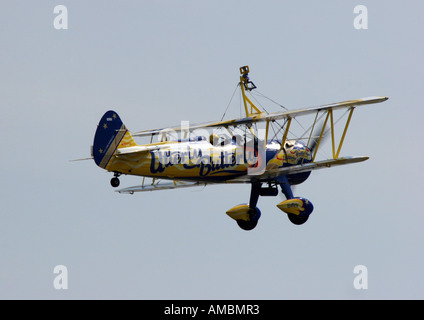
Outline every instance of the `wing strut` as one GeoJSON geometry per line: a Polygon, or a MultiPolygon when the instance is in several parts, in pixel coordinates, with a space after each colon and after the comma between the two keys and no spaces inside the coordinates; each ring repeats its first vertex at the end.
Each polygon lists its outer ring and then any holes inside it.
{"type": "MultiPolygon", "coordinates": [[[[326,115],[323,126],[320,133],[314,152],[312,162],[314,162],[319,146],[324,134],[327,124],[329,117],[330,119],[330,127],[331,131],[332,149],[333,159],[338,159],[345,138],[355,107],[351,106],[349,109],[349,114],[347,118],[346,123],[344,127],[343,132],[338,145],[337,149],[336,151],[335,136],[334,138],[335,124],[333,118],[333,110],[334,109],[330,108],[326,110],[326,115]]],[[[313,126],[315,126],[315,122],[318,120],[316,116],[313,126]]],[[[320,110],[316,113],[318,114],[320,110]]]]}
{"type": "Polygon", "coordinates": [[[344,141],[345,136],[354,110],[354,107],[351,107],[350,110],[347,121],[346,122],[344,130],[340,140],[338,148],[336,153],[334,153],[335,149],[334,140],[334,133],[333,114],[331,109],[330,117],[331,115],[332,142],[333,155],[333,159],[337,159],[340,153],[341,148],[344,141]]]}

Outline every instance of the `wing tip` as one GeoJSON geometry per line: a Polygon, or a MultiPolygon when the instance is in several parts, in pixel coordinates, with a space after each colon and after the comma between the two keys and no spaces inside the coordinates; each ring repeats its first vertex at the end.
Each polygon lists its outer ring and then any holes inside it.
{"type": "Polygon", "coordinates": [[[378,103],[383,102],[389,99],[389,97],[385,96],[372,96],[370,97],[366,97],[359,100],[365,101],[369,101],[371,103],[378,103]]]}

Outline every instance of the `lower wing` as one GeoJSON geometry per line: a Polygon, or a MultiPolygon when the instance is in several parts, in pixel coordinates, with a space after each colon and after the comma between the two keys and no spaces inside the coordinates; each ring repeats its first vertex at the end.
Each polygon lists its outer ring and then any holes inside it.
{"type": "Polygon", "coordinates": [[[362,156],[358,156],[356,157],[343,157],[336,159],[330,159],[297,165],[287,167],[283,167],[266,171],[259,175],[246,175],[225,181],[227,183],[241,183],[260,182],[264,182],[272,180],[276,177],[286,175],[307,172],[314,170],[349,164],[356,163],[368,160],[370,157],[362,156]]]}
{"type": "MultiPolygon", "coordinates": [[[[277,177],[292,174],[307,172],[314,170],[355,163],[361,162],[370,158],[362,155],[357,157],[346,157],[335,159],[324,160],[311,163],[302,164],[288,167],[284,167],[265,171],[264,173],[257,175],[246,175],[220,182],[221,183],[233,184],[240,183],[263,182],[272,181],[277,177]]],[[[203,180],[200,178],[196,181],[187,181],[173,180],[170,182],[161,182],[148,185],[140,185],[118,190],[115,192],[131,194],[135,192],[153,191],[160,190],[165,190],[201,186],[205,186],[208,184],[218,184],[219,182],[211,182],[203,180]]]]}
{"type": "Polygon", "coordinates": [[[132,194],[135,192],[153,191],[158,190],[164,190],[182,188],[200,186],[205,186],[206,184],[207,183],[197,182],[189,182],[174,180],[171,182],[163,182],[155,183],[147,185],[142,185],[130,187],[123,189],[118,190],[115,192],[123,193],[132,194]]]}

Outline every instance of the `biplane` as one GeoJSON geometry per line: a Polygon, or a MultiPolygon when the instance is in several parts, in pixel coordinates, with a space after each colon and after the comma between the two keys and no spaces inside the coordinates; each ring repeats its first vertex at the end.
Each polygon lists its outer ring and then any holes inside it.
{"type": "Polygon", "coordinates": [[[270,113],[256,103],[250,95],[257,88],[249,77],[249,66],[242,66],[240,70],[240,80],[237,85],[241,92],[240,107],[244,112],[244,116],[234,119],[191,125],[185,122],[178,126],[130,133],[121,120],[117,112],[110,110],[105,113],[98,124],[92,148],[92,157],[98,166],[112,173],[111,186],[119,187],[121,175],[133,175],[143,177],[141,185],[120,189],[116,192],[131,194],[138,192],[164,190],[216,184],[251,184],[249,203],[240,204],[226,211],[227,215],[236,221],[241,229],[250,230],[255,228],[262,213],[257,206],[260,196],[278,196],[280,188],[286,199],[276,205],[288,216],[291,222],[297,225],[305,223],[313,211],[313,205],[308,199],[294,196],[292,187],[305,182],[313,170],[361,162],[367,160],[367,156],[341,157],[340,153],[355,107],[383,102],[388,97],[370,97],[291,111],[287,110],[270,113]],[[292,132],[293,123],[299,118],[309,116],[311,124],[302,135],[294,136],[292,132]],[[321,160],[316,157],[324,138],[331,136],[331,156],[321,160]],[[343,118],[345,123],[340,136],[336,140],[334,114],[340,110],[344,110],[343,118]],[[148,143],[140,144],[135,142],[136,137],[151,139],[148,143]]]}

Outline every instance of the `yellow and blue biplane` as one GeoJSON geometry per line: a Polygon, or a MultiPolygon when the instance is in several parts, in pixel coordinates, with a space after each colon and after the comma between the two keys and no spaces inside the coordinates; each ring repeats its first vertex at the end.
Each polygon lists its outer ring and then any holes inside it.
{"type": "Polygon", "coordinates": [[[92,148],[92,157],[98,166],[114,174],[110,184],[114,187],[118,187],[120,183],[119,176],[123,174],[144,177],[141,185],[117,190],[117,192],[132,194],[137,192],[172,189],[223,183],[228,184],[246,183],[251,184],[250,202],[236,206],[225,212],[244,230],[250,230],[256,227],[261,214],[257,204],[260,196],[278,196],[278,185],[286,199],[276,206],[286,214],[291,222],[298,225],[305,223],[314,209],[309,199],[294,196],[292,187],[305,181],[313,170],[361,162],[367,160],[367,156],[341,157],[340,153],[355,107],[382,102],[388,97],[370,97],[304,109],[269,113],[257,106],[249,96],[256,87],[249,77],[249,66],[242,66],[240,70],[240,80],[238,86],[241,92],[241,107],[246,115],[240,118],[193,125],[185,123],[175,127],[141,131],[131,134],[127,129],[116,112],[111,110],[105,113],[98,124],[92,148]],[[302,135],[293,136],[292,128],[298,117],[307,117],[311,117],[311,124],[302,135]],[[324,137],[331,136],[331,156],[320,161],[316,158],[324,137]],[[344,110],[342,118],[347,118],[340,137],[336,142],[334,114],[340,110],[344,110]],[[149,143],[137,144],[133,137],[150,138],[149,143]]]}

